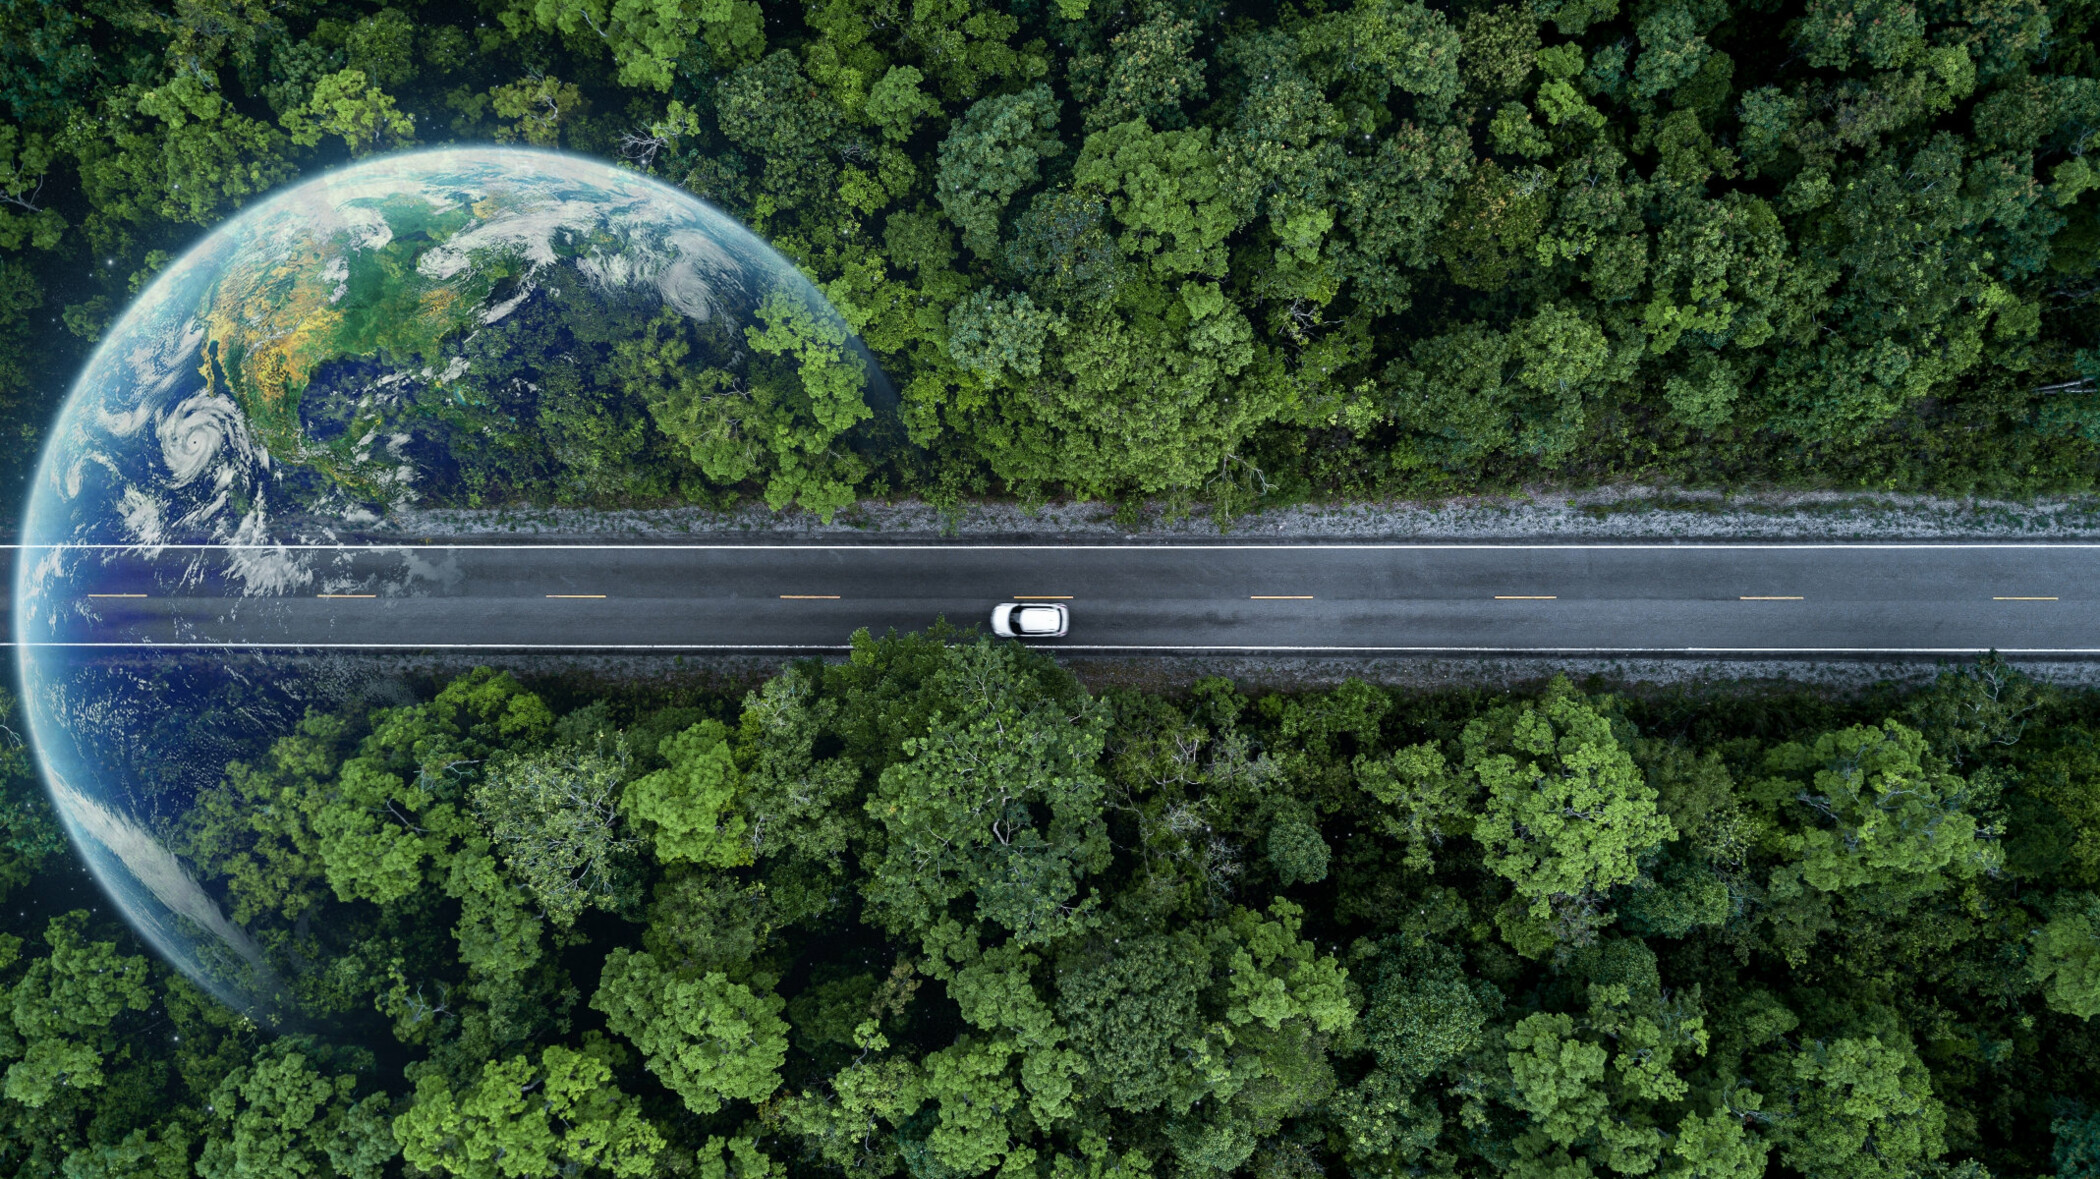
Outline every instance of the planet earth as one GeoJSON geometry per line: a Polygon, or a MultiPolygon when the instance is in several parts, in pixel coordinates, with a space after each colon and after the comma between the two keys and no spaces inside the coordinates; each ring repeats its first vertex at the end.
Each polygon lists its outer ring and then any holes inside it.
{"type": "MultiPolygon", "coordinates": [[[[756,333],[788,316],[818,327],[877,392],[881,374],[813,284],[751,231],[694,196],[602,161],[553,152],[470,146],[373,158],[295,185],[241,212],[167,267],[110,327],[67,398],[38,467],[23,528],[13,613],[23,702],[50,796],[85,863],[145,940],[207,991],[262,1020],[290,1020],[273,958],[186,866],[171,835],[194,798],[238,758],[260,755],[311,707],[384,690],[382,671],[348,658],[127,645],[120,608],[165,589],[242,598],[327,591],[350,542],[410,509],[524,503],[626,505],[663,502],[742,467],[684,439],[633,373],[677,368],[728,392],[782,379],[783,358],[752,346],[756,333]]],[[[415,561],[402,561],[401,582],[417,577],[415,561]]]]}

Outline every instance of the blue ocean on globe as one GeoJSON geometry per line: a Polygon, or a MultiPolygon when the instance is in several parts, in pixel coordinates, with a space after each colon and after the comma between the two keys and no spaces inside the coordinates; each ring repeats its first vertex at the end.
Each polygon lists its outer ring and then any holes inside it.
{"type": "Polygon", "coordinates": [[[652,403],[620,375],[653,358],[704,374],[721,396],[747,395],[772,378],[746,341],[763,319],[792,313],[824,326],[865,367],[870,401],[888,395],[871,360],[811,282],[748,229],[691,195],[602,161],[552,152],[465,146],[379,157],[299,183],[243,211],[170,265],[111,326],[66,400],[38,469],[22,533],[14,622],[24,706],[50,794],[77,848],[112,900],[153,947],[213,995],[265,1022],[298,1021],[285,974],[313,966],[240,921],[184,861],[181,826],[193,800],[237,759],[260,757],[311,708],[399,697],[398,664],[359,654],[190,647],[152,624],[157,597],[223,595],[230,614],[267,599],[338,592],[405,593],[442,572],[410,551],[375,585],[368,560],[354,576],[344,551],[408,508],[521,504],[628,505],[670,502],[703,477],[736,476],[750,445],[694,407],[652,403]]]}

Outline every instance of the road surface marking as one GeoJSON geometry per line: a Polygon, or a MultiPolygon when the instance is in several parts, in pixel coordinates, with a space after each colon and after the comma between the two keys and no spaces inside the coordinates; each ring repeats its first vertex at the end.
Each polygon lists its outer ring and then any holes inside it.
{"type": "Polygon", "coordinates": [[[1557,600],[1557,596],[1551,595],[1496,595],[1494,600],[1557,600]]]}
{"type": "Polygon", "coordinates": [[[1739,597],[1740,601],[1793,601],[1806,600],[1801,596],[1756,596],[1744,595],[1739,597]]]}
{"type": "Polygon", "coordinates": [[[145,598],[149,595],[142,593],[90,593],[85,596],[92,598],[145,598]]]}
{"type": "Polygon", "coordinates": [[[786,600],[838,600],[841,595],[801,594],[781,594],[780,598],[786,600]]]}
{"type": "Polygon", "coordinates": [[[2057,601],[2060,599],[2054,596],[2042,597],[2016,596],[1997,596],[1992,599],[1998,601],[2057,601]]]}
{"type": "Polygon", "coordinates": [[[1072,600],[1072,595],[1010,595],[1016,600],[1072,600]]]}
{"type": "Polygon", "coordinates": [[[376,598],[377,594],[352,594],[325,593],[315,595],[322,599],[367,599],[376,598]]]}
{"type": "Polygon", "coordinates": [[[1313,595],[1250,595],[1250,600],[1313,600],[1313,595]]]}
{"type": "Polygon", "coordinates": [[[549,594],[544,597],[551,599],[602,599],[607,596],[603,594],[549,594]]]}

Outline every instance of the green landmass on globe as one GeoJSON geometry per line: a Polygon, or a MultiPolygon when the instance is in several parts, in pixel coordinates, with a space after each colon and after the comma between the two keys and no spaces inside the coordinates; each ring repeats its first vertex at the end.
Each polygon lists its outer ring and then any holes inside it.
{"type": "MultiPolygon", "coordinates": [[[[299,419],[299,404],[316,367],[343,358],[378,358],[393,364],[413,364],[437,353],[441,342],[473,322],[490,293],[520,270],[502,250],[483,250],[465,274],[438,280],[417,273],[416,261],[469,224],[476,214],[464,209],[437,210],[405,193],[352,204],[379,212],[393,236],[384,246],[345,257],[345,273],[337,283],[327,281],[330,247],[340,250],[344,243],[297,239],[284,254],[245,254],[219,278],[203,318],[210,327],[203,374],[212,388],[224,388],[241,407],[258,440],[271,452],[304,457],[345,484],[374,495],[382,493],[330,448],[306,446],[299,419]]],[[[447,382],[442,372],[432,381],[432,392],[442,392],[447,382]]]]}
{"type": "Polygon", "coordinates": [[[208,393],[223,393],[237,406],[250,439],[301,489],[305,508],[332,503],[331,491],[379,511],[409,503],[470,506],[520,501],[628,507],[672,501],[719,503],[756,483],[771,505],[835,510],[867,466],[835,440],[872,415],[866,394],[874,370],[834,311],[802,276],[748,232],[689,197],[599,164],[582,180],[575,161],[488,148],[399,156],[321,179],[238,219],[227,231],[241,241],[211,275],[196,317],[205,334],[195,358],[208,393]]]}

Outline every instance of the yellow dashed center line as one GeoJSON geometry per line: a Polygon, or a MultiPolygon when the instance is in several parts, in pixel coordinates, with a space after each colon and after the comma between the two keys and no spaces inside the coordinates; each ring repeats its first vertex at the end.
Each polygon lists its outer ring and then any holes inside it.
{"type": "Polygon", "coordinates": [[[1250,600],[1313,600],[1313,595],[1250,595],[1250,600]]]}
{"type": "Polygon", "coordinates": [[[2044,597],[2036,596],[1997,596],[1992,599],[1998,601],[2058,601],[2059,597],[2051,596],[2044,597]]]}
{"type": "Polygon", "coordinates": [[[1011,597],[1016,600],[1072,600],[1072,595],[1027,594],[1029,595],[1016,594],[1011,597]]]}
{"type": "Polygon", "coordinates": [[[92,598],[145,598],[149,595],[142,593],[90,593],[85,596],[92,598]]]}
{"type": "Polygon", "coordinates": [[[603,594],[549,594],[544,597],[551,599],[602,599],[607,596],[603,594]]]}
{"type": "Polygon", "coordinates": [[[369,599],[376,598],[377,594],[347,594],[326,593],[315,595],[322,599],[369,599]]]}
{"type": "Polygon", "coordinates": [[[841,595],[805,594],[783,594],[778,596],[784,600],[838,600],[841,595]]]}
{"type": "Polygon", "coordinates": [[[1793,601],[1806,600],[1801,596],[1757,596],[1743,595],[1738,598],[1743,601],[1793,601]]]}
{"type": "Polygon", "coordinates": [[[1557,596],[1553,595],[1496,595],[1494,600],[1557,600],[1557,596]]]}

